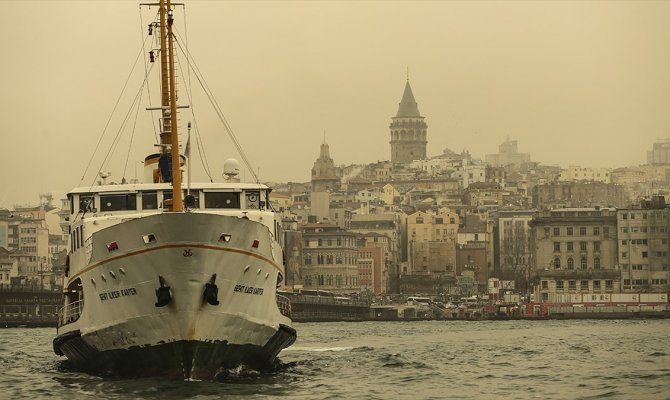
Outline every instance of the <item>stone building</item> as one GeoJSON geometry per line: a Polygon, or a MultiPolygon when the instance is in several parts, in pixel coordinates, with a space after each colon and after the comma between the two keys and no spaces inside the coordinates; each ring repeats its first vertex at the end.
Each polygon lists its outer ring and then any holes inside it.
{"type": "Polygon", "coordinates": [[[303,262],[301,272],[304,289],[313,289],[344,293],[358,292],[360,288],[358,273],[359,268],[357,263],[358,251],[357,235],[353,232],[341,229],[336,224],[320,223],[309,223],[300,226],[303,240],[302,252],[303,262]]]}
{"type": "Polygon", "coordinates": [[[424,117],[420,115],[417,102],[415,101],[409,81],[407,81],[401,101],[396,116],[392,117],[392,121],[389,127],[391,135],[391,158],[392,164],[409,164],[414,160],[423,159],[427,158],[426,154],[427,140],[427,125],[424,117]]]}
{"type": "Polygon", "coordinates": [[[561,302],[561,296],[573,293],[610,293],[619,291],[621,274],[617,262],[617,212],[615,208],[567,208],[539,212],[530,223],[531,228],[532,256],[535,267],[533,278],[535,282],[536,301],[561,302]]]}

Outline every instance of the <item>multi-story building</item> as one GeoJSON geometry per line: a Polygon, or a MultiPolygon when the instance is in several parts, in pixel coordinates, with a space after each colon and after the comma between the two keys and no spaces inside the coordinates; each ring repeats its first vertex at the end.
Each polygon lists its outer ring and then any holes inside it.
{"type": "Polygon", "coordinates": [[[456,260],[456,272],[457,276],[464,275],[468,275],[473,277],[477,286],[482,290],[486,290],[492,266],[492,258],[493,250],[491,244],[493,227],[489,222],[485,215],[470,214],[466,214],[461,223],[457,233],[456,260]]]}
{"type": "Polygon", "coordinates": [[[358,292],[360,289],[357,260],[358,254],[358,246],[356,233],[342,229],[335,224],[321,223],[310,223],[300,226],[303,239],[302,253],[303,257],[303,264],[301,271],[304,288],[330,291],[344,293],[358,292]]]}
{"type": "Polygon", "coordinates": [[[626,200],[623,186],[611,183],[574,181],[569,182],[550,182],[533,186],[532,193],[533,207],[547,209],[561,207],[566,207],[570,208],[603,206],[612,207],[622,207],[626,205],[626,200]]]}
{"type": "Polygon", "coordinates": [[[512,211],[499,211],[498,215],[496,235],[495,252],[497,254],[495,266],[499,276],[504,280],[514,280],[516,283],[515,287],[521,291],[525,291],[529,289],[528,285],[530,280],[532,260],[531,255],[531,235],[529,223],[532,221],[535,212],[530,210],[516,210],[512,211]]]}
{"type": "Polygon", "coordinates": [[[482,183],[486,182],[486,174],[487,166],[481,163],[481,161],[477,162],[473,162],[468,160],[463,160],[463,164],[461,166],[457,166],[455,171],[451,175],[452,178],[458,179],[462,188],[467,189],[471,184],[480,182],[482,183]]]}
{"type": "Polygon", "coordinates": [[[477,207],[497,208],[503,205],[504,198],[506,191],[500,188],[499,184],[493,183],[483,183],[477,182],[469,185],[468,189],[465,190],[463,203],[470,206],[477,207]]]}
{"type": "Polygon", "coordinates": [[[407,274],[429,272],[447,273],[451,275],[455,275],[455,244],[459,223],[459,215],[447,208],[443,208],[435,212],[417,212],[407,216],[408,252],[408,270],[402,272],[407,274]]]}
{"type": "Polygon", "coordinates": [[[570,166],[566,169],[563,169],[559,177],[559,181],[594,181],[606,183],[611,183],[611,169],[607,168],[590,168],[575,166],[570,166]]]}
{"type": "Polygon", "coordinates": [[[407,81],[401,101],[396,116],[392,117],[392,121],[389,127],[391,135],[391,162],[394,164],[410,164],[413,160],[426,159],[427,133],[427,125],[424,117],[420,115],[417,102],[415,101],[409,81],[407,81]]]}
{"type": "MultiPolygon", "coordinates": [[[[372,265],[373,278],[372,283],[373,287],[372,290],[375,294],[384,293],[391,293],[391,275],[393,271],[393,254],[391,250],[395,246],[391,243],[391,239],[385,234],[372,232],[370,233],[360,234],[365,248],[376,248],[380,249],[379,254],[381,258],[379,262],[372,265]]],[[[377,249],[371,253],[374,262],[376,260],[377,249]]]]}
{"type": "Polygon", "coordinates": [[[622,291],[627,292],[670,292],[670,209],[666,208],[663,196],[658,196],[649,201],[642,202],[641,206],[618,209],[617,217],[618,254],[622,277],[622,291]]]}
{"type": "Polygon", "coordinates": [[[358,255],[357,259],[358,267],[358,279],[361,290],[366,290],[376,295],[386,293],[384,278],[384,273],[383,256],[384,250],[381,246],[368,245],[358,248],[358,255]]]}
{"type": "Polygon", "coordinates": [[[12,281],[12,278],[16,278],[19,274],[18,269],[18,259],[10,257],[10,252],[6,249],[4,247],[0,247],[0,285],[10,285],[12,281]]]}
{"type": "Polygon", "coordinates": [[[421,159],[413,160],[410,164],[409,168],[413,170],[418,170],[422,171],[425,175],[432,176],[437,176],[442,174],[447,171],[452,170],[451,165],[451,161],[447,159],[443,158],[433,158],[429,159],[421,159]]]}
{"type": "Polygon", "coordinates": [[[539,212],[530,223],[531,228],[532,256],[535,267],[532,278],[536,281],[535,292],[537,301],[561,301],[557,295],[566,295],[572,293],[610,293],[619,291],[621,275],[617,262],[617,212],[615,208],[566,208],[539,212]]]}
{"type": "Polygon", "coordinates": [[[372,233],[381,235],[387,238],[384,242],[386,246],[385,257],[388,261],[385,261],[385,267],[387,271],[389,282],[385,285],[390,293],[398,293],[397,281],[399,270],[399,265],[404,253],[402,246],[402,233],[406,223],[404,213],[372,208],[370,214],[353,214],[350,224],[350,231],[356,233],[364,235],[372,233]]]}

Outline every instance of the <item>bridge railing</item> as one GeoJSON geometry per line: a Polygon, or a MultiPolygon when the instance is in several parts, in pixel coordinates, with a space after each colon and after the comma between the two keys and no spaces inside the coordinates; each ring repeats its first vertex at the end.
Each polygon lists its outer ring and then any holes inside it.
{"type": "Polygon", "coordinates": [[[58,327],[77,321],[80,317],[83,309],[84,304],[84,300],[80,300],[69,304],[59,309],[58,316],[58,327]]]}

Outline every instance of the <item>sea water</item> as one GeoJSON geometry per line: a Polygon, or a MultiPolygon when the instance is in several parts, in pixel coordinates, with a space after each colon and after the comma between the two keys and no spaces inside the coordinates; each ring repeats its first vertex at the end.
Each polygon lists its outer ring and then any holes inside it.
{"type": "Polygon", "coordinates": [[[33,328],[0,329],[0,399],[220,399],[288,398],[296,399],[670,399],[670,320],[551,320],[546,321],[452,321],[307,323],[295,324],[299,337],[294,345],[280,353],[281,362],[276,371],[262,374],[242,368],[228,371],[215,382],[174,381],[158,378],[133,379],[95,376],[71,369],[66,360],[53,354],[51,342],[56,329],[33,328]]]}

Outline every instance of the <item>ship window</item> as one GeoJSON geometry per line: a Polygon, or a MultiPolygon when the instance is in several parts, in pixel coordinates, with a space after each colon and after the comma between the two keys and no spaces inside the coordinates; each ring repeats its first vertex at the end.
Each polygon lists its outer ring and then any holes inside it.
{"type": "Polygon", "coordinates": [[[95,207],[95,203],[94,198],[92,194],[84,194],[79,196],[79,210],[82,212],[92,212],[95,207]]]}
{"type": "Polygon", "coordinates": [[[240,209],[240,196],[238,192],[206,192],[205,195],[205,208],[235,209],[240,209]]]}
{"type": "Polygon", "coordinates": [[[136,202],[137,198],[135,193],[128,193],[124,194],[120,194],[100,195],[100,209],[102,212],[109,211],[113,211],[136,210],[137,206],[136,202]]]}
{"type": "Polygon", "coordinates": [[[245,192],[246,202],[246,208],[251,209],[258,209],[260,205],[260,192],[258,191],[247,191],[245,192]]]}
{"type": "Polygon", "coordinates": [[[191,190],[189,195],[193,196],[193,204],[191,205],[186,204],[186,202],[187,192],[185,189],[183,196],[185,206],[186,205],[190,208],[193,209],[199,209],[200,207],[200,203],[199,199],[200,199],[199,191],[197,190],[191,190]]]}
{"type": "Polygon", "coordinates": [[[148,192],[143,192],[141,193],[142,201],[142,209],[147,210],[152,209],[158,209],[158,205],[157,192],[155,191],[146,191],[148,192]]]}

